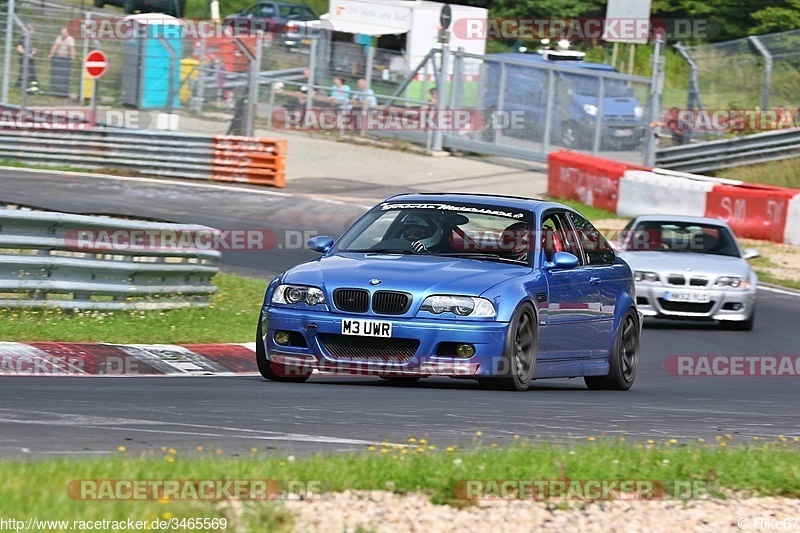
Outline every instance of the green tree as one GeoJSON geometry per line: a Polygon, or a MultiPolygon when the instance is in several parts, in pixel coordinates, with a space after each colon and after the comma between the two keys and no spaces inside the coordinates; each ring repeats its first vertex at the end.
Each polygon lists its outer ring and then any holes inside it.
{"type": "Polygon", "coordinates": [[[750,33],[755,35],[759,34],[785,31],[789,30],[800,29],[800,0],[786,0],[777,3],[780,5],[766,7],[753,13],[752,16],[756,24],[751,28],[750,33]]]}

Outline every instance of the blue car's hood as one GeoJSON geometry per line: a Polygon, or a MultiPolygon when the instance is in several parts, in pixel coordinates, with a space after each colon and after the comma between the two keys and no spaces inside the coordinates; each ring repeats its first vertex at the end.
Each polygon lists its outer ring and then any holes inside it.
{"type": "Polygon", "coordinates": [[[283,283],[320,286],[329,296],[335,288],[350,287],[370,288],[369,280],[376,278],[381,280],[379,289],[404,291],[420,296],[435,294],[457,294],[477,296],[493,286],[509,279],[529,273],[530,267],[482,260],[413,255],[347,253],[327,256],[301,264],[289,270],[284,276],[283,283]]]}

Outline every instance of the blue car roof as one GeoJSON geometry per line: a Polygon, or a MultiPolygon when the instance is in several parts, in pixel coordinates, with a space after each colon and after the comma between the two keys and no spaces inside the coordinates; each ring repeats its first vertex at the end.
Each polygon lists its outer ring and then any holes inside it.
{"type": "Polygon", "coordinates": [[[505,207],[525,210],[536,211],[549,207],[565,207],[560,204],[545,200],[525,197],[467,193],[405,193],[390,197],[385,201],[396,202],[452,202],[457,201],[472,204],[478,204],[495,207],[505,207]]]}
{"type": "Polygon", "coordinates": [[[542,55],[536,54],[512,53],[500,53],[496,54],[491,54],[491,58],[505,58],[530,62],[533,63],[543,63],[556,65],[567,68],[582,69],[599,70],[613,72],[618,72],[613,66],[601,63],[596,63],[580,61],[553,61],[545,59],[542,55]]]}

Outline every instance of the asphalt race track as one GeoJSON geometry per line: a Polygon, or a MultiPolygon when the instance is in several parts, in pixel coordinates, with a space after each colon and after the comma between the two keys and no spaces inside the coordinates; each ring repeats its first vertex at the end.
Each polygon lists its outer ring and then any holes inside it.
{"type": "MultiPolygon", "coordinates": [[[[800,436],[800,416],[796,410],[800,389],[799,377],[679,377],[670,375],[663,366],[670,356],[799,356],[800,297],[791,293],[761,290],[754,332],[721,331],[717,327],[677,323],[649,323],[643,334],[639,372],[633,389],[625,393],[588,391],[581,380],[538,381],[525,394],[483,391],[473,381],[427,379],[414,386],[393,385],[376,378],[314,377],[303,385],[270,383],[256,377],[110,378],[0,378],[0,455],[78,454],[113,453],[122,444],[130,451],[157,450],[164,445],[191,451],[197,446],[222,449],[225,454],[248,453],[252,447],[304,454],[316,451],[356,450],[381,441],[404,443],[409,436],[424,437],[433,445],[509,442],[515,435],[548,440],[624,436],[631,439],[710,438],[727,435],[748,443],[754,437],[800,436]]],[[[383,186],[364,192],[363,187],[340,182],[334,194],[325,194],[308,181],[306,187],[276,191],[239,190],[202,184],[192,187],[166,182],[103,179],[2,170],[0,201],[73,212],[125,214],[179,222],[200,223],[224,229],[270,229],[286,245],[298,230],[337,235],[367,206],[395,191],[383,186]]],[[[313,254],[303,249],[223,252],[224,269],[266,279],[313,254]]],[[[254,324],[259,303],[254,301],[254,324]]]]}

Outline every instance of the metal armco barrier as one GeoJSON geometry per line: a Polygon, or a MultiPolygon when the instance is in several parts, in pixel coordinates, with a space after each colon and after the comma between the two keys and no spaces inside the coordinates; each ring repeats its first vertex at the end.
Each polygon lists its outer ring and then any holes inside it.
{"type": "Polygon", "coordinates": [[[794,129],[766,132],[728,139],[697,143],[660,149],[656,156],[656,163],[658,167],[687,172],[706,172],[720,169],[785,159],[800,156],[800,129],[794,129]]]}
{"type": "Polygon", "coordinates": [[[287,144],[285,140],[231,136],[200,136],[144,130],[120,129],[66,130],[45,129],[9,130],[0,129],[0,159],[11,158],[38,164],[63,165],[92,169],[103,168],[123,168],[143,175],[208,180],[245,182],[284,188],[287,144]]]}
{"type": "Polygon", "coordinates": [[[209,296],[217,290],[210,278],[219,271],[217,263],[222,253],[212,248],[214,229],[199,225],[166,224],[140,221],[13,209],[0,209],[0,305],[11,307],[54,307],[68,309],[102,309],[106,310],[161,309],[208,305],[209,296]]]}
{"type": "Polygon", "coordinates": [[[726,221],[738,236],[789,244],[800,245],[800,190],[752,184],[735,180],[727,180],[661,169],[650,169],[566,151],[549,154],[548,171],[548,195],[556,197],[577,200],[590,205],[612,211],[621,216],[630,217],[647,214],[664,214],[711,217],[726,221]]]}

